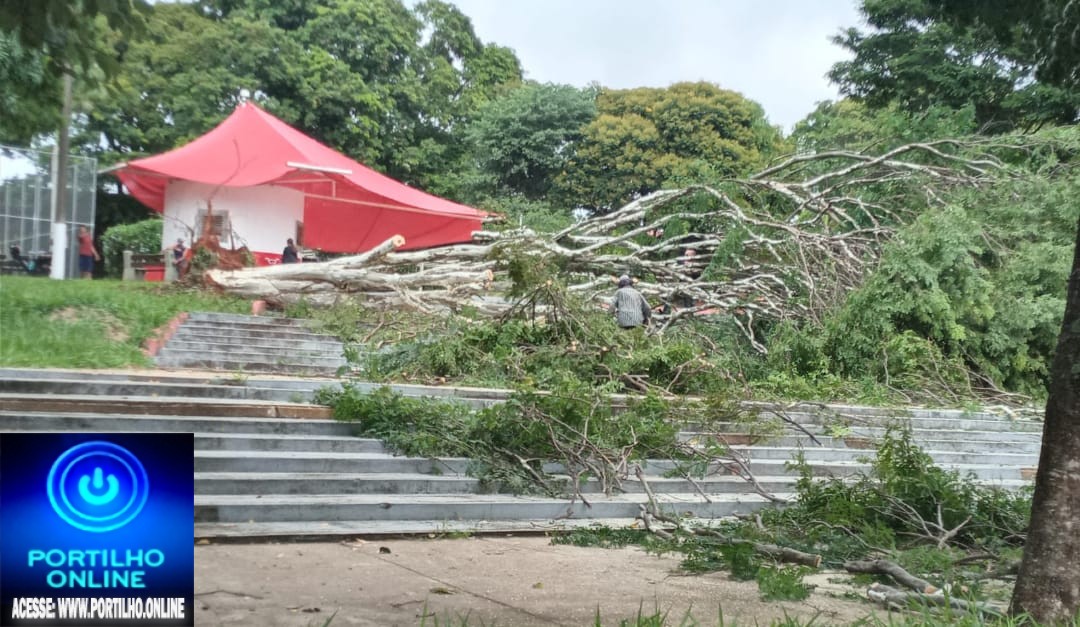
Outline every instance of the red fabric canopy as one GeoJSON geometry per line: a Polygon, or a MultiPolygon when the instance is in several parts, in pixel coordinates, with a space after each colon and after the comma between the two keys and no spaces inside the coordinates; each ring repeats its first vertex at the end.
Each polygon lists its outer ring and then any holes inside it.
{"type": "Polygon", "coordinates": [[[222,123],[198,139],[169,152],[129,162],[115,172],[133,196],[157,212],[164,212],[165,187],[172,179],[238,187],[273,184],[298,189],[304,193],[304,245],[330,252],[357,252],[367,250],[398,233],[406,238],[406,250],[469,241],[473,231],[478,230],[486,213],[420,191],[381,174],[313,140],[253,104],[244,102],[222,123]]]}

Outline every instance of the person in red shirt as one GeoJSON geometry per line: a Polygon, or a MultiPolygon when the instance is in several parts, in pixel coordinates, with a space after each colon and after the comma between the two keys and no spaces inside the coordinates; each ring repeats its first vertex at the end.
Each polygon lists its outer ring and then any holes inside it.
{"type": "Polygon", "coordinates": [[[93,239],[88,229],[84,226],[80,226],[78,234],[79,252],[79,268],[83,279],[91,279],[95,262],[100,260],[100,256],[96,250],[93,243],[93,239]]]}

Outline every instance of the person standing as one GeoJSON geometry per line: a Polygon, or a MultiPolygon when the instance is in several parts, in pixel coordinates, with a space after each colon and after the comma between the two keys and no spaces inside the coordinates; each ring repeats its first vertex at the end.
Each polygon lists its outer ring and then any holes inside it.
{"type": "Polygon", "coordinates": [[[283,251],[281,261],[282,264],[298,263],[299,261],[298,251],[292,238],[287,239],[287,244],[283,251]]]}
{"type": "Polygon", "coordinates": [[[176,270],[178,280],[182,280],[186,275],[189,264],[189,258],[188,251],[184,244],[183,238],[178,238],[175,244],[171,247],[172,257],[172,263],[176,270]]]}
{"type": "Polygon", "coordinates": [[[629,329],[648,324],[651,316],[651,309],[645,297],[632,286],[632,281],[628,275],[622,275],[619,280],[617,290],[611,302],[611,306],[619,326],[625,329],[629,329]]]}
{"type": "Polygon", "coordinates": [[[80,226],[78,232],[79,256],[79,270],[83,279],[91,279],[95,261],[100,261],[100,256],[93,244],[93,238],[86,226],[80,226]]]}

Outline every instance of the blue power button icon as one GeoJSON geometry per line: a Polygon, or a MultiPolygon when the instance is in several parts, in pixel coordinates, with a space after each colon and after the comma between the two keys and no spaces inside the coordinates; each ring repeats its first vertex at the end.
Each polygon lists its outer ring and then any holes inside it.
{"type": "Polygon", "coordinates": [[[54,463],[49,473],[47,489],[51,506],[62,519],[76,528],[91,532],[104,532],[114,530],[127,524],[140,513],[148,498],[149,480],[143,464],[129,451],[118,445],[102,441],[93,441],[77,445],[62,453],[54,463]]]}

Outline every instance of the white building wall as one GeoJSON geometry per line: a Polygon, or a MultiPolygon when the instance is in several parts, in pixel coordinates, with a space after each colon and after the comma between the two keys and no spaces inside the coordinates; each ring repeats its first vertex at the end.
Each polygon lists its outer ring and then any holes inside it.
{"type": "MultiPolygon", "coordinates": [[[[296,238],[296,223],[303,220],[304,197],[301,192],[288,188],[265,185],[245,188],[221,187],[213,198],[214,213],[227,211],[236,240],[231,242],[223,236],[221,243],[224,247],[240,247],[245,245],[253,252],[280,254],[287,238],[296,238]]],[[[197,227],[198,212],[207,208],[207,201],[215,186],[185,181],[173,181],[166,187],[163,235],[163,245],[168,246],[183,237],[186,247],[192,244],[191,230],[197,227]]]]}

